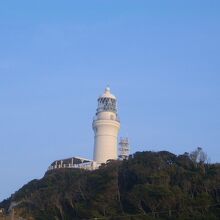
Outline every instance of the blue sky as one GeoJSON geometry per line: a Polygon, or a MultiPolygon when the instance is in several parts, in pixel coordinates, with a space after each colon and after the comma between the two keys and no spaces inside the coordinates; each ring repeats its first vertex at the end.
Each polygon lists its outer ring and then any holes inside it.
{"type": "Polygon", "coordinates": [[[95,113],[98,97],[108,83],[111,87],[112,91],[118,98],[119,113],[121,120],[121,129],[120,136],[128,136],[131,142],[132,152],[148,150],[166,150],[179,154],[192,151],[199,146],[206,151],[212,162],[220,162],[220,62],[220,1],[189,0],[179,1],[138,1],[89,0],[79,1],[45,1],[13,0],[1,2],[0,9],[0,171],[1,175],[0,188],[0,200],[4,199],[24,184],[34,178],[41,178],[51,162],[58,159],[76,155],[92,158],[93,142],[92,119],[95,113]]]}

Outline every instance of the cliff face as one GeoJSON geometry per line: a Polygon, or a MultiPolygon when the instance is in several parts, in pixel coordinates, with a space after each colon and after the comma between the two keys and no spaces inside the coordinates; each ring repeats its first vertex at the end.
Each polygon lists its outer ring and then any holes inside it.
{"type": "Polygon", "coordinates": [[[14,194],[12,198],[1,203],[0,206],[8,209],[14,210],[15,216],[19,216],[25,219],[40,220],[52,220],[61,219],[65,220],[80,219],[93,219],[97,218],[104,219],[203,219],[220,219],[220,166],[201,163],[195,163],[186,155],[177,156],[168,152],[144,152],[134,154],[129,160],[121,162],[119,161],[112,161],[108,164],[95,171],[89,171],[74,169],[61,169],[47,172],[41,180],[34,180],[27,184],[14,194]]]}

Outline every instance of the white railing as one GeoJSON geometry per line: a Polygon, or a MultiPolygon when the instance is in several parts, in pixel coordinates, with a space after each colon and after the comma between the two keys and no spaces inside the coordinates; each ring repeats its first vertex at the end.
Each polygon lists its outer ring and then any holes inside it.
{"type": "Polygon", "coordinates": [[[49,166],[48,169],[48,170],[63,169],[63,168],[70,169],[76,168],[80,169],[93,170],[97,169],[99,167],[96,162],[92,161],[89,162],[76,164],[62,164],[62,163],[49,166]]]}

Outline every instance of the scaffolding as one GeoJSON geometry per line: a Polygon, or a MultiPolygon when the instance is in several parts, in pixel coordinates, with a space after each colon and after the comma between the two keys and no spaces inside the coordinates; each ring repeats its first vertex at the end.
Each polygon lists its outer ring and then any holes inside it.
{"type": "Polygon", "coordinates": [[[120,138],[119,147],[119,159],[124,160],[124,159],[128,159],[130,151],[129,141],[128,138],[120,138]]]}

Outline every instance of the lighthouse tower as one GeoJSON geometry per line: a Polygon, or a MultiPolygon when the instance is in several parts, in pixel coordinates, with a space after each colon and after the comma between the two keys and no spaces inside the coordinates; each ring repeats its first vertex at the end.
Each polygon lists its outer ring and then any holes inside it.
{"type": "Polygon", "coordinates": [[[95,134],[94,141],[94,151],[93,160],[97,162],[98,164],[102,163],[106,163],[107,160],[112,159],[118,159],[117,149],[118,133],[120,128],[120,124],[117,113],[117,101],[115,96],[110,92],[110,88],[106,87],[104,94],[98,98],[98,106],[96,114],[93,121],[93,129],[95,134]]]}

